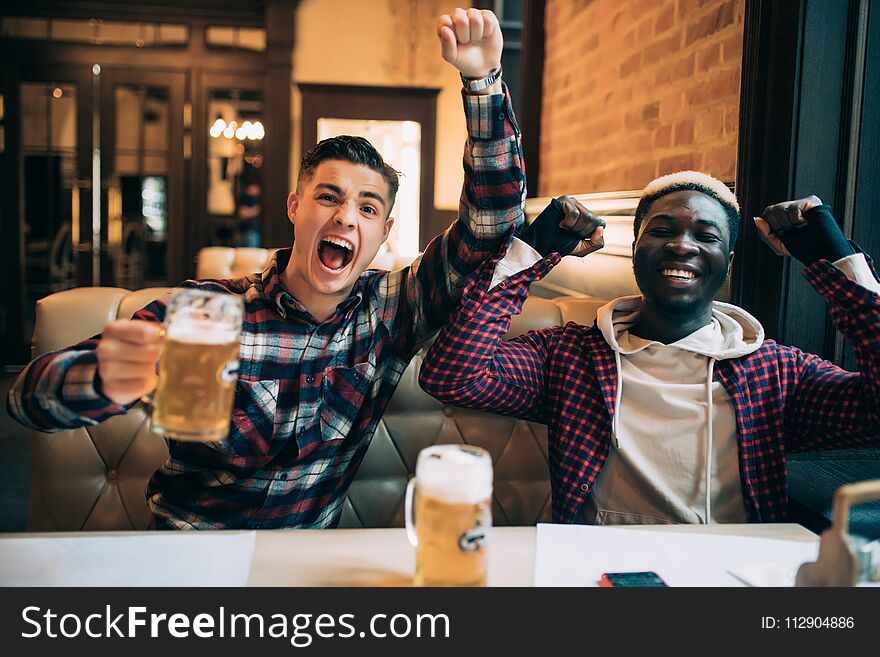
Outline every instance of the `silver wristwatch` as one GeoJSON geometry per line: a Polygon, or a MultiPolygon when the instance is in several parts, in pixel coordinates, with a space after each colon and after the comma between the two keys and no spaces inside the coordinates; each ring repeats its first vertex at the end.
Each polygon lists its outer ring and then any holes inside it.
{"type": "Polygon", "coordinates": [[[499,66],[491,71],[486,76],[479,78],[469,78],[460,73],[463,88],[468,92],[476,92],[484,90],[490,87],[501,78],[503,68],[499,66]]]}

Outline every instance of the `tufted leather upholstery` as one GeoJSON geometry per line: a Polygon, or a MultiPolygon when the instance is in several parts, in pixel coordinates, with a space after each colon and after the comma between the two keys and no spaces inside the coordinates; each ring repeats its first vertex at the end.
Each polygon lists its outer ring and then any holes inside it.
{"type": "MultiPolygon", "coordinates": [[[[212,278],[223,279],[242,276],[263,270],[274,249],[247,247],[206,247],[199,250],[196,259],[196,279],[212,278]]],[[[414,258],[396,255],[388,251],[380,251],[369,267],[381,269],[392,270],[400,269],[410,264],[414,258]]]]}
{"type": "MultiPolygon", "coordinates": [[[[340,527],[403,526],[403,491],[420,449],[431,444],[463,442],[484,447],[492,454],[495,469],[494,522],[498,525],[530,525],[549,518],[549,488],[546,429],[542,425],[444,405],[425,394],[418,386],[417,377],[424,351],[419,353],[404,373],[344,504],[340,527]]],[[[93,427],[51,434],[31,432],[33,471],[28,526],[32,531],[141,529],[147,526],[149,515],[144,498],[145,483],[168,455],[164,439],[148,430],[144,409],[139,404],[128,413],[93,427]]],[[[38,301],[33,356],[77,342],[100,332],[107,321],[128,316],[165,292],[167,288],[154,288],[132,292],[118,288],[71,288],[38,301]]],[[[513,318],[509,337],[533,328],[553,326],[569,320],[591,324],[600,300],[568,297],[551,300],[531,296],[521,314],[513,318]]]]}
{"type": "MultiPolygon", "coordinates": [[[[32,475],[28,520],[28,527],[31,531],[134,529],[144,529],[150,517],[144,497],[146,481],[168,456],[164,439],[148,430],[144,409],[139,404],[126,415],[115,417],[99,425],[52,434],[30,431],[32,475]]],[[[77,288],[53,294],[37,302],[32,355],[36,356],[80,341],[101,332],[105,324],[117,318],[130,317],[133,312],[164,293],[166,288],[150,288],[134,292],[118,288],[77,288]]]]}
{"type": "Polygon", "coordinates": [[[199,250],[196,259],[196,279],[212,278],[223,279],[238,277],[263,270],[272,252],[270,249],[251,247],[206,247],[199,250]]]}

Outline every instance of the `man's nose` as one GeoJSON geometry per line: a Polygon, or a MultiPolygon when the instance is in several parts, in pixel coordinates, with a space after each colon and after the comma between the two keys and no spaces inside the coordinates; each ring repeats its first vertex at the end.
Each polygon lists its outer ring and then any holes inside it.
{"type": "Polygon", "coordinates": [[[335,214],[334,220],[338,225],[349,228],[352,228],[356,226],[357,211],[356,204],[350,201],[346,201],[339,205],[335,214]]]}
{"type": "Polygon", "coordinates": [[[694,240],[686,236],[678,236],[666,242],[665,249],[670,252],[681,255],[689,255],[699,253],[699,247],[694,240]]]}

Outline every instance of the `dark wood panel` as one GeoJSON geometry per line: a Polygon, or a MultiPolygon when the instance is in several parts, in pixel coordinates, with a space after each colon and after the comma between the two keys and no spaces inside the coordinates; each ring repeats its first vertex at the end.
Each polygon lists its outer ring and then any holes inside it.
{"type": "Polygon", "coordinates": [[[525,161],[528,195],[533,197],[539,194],[541,121],[544,60],[545,56],[544,21],[545,9],[545,0],[524,0],[523,13],[523,41],[520,102],[521,114],[518,118],[522,134],[522,143],[525,161]]]}
{"type": "MultiPolygon", "coordinates": [[[[185,264],[191,246],[186,237],[187,216],[185,212],[185,162],[183,156],[183,126],[182,119],[186,78],[184,72],[166,72],[105,68],[101,74],[101,127],[102,179],[107,180],[116,170],[115,162],[116,148],[116,111],[115,90],[119,85],[128,84],[149,85],[168,89],[169,127],[168,142],[167,207],[167,246],[165,268],[167,278],[165,283],[172,286],[184,279],[188,274],[185,264]]],[[[102,284],[109,285],[115,284],[109,271],[102,266],[102,284]]],[[[102,223],[102,240],[107,238],[107,222],[102,223]]],[[[109,258],[105,257],[106,263],[110,265],[109,258]]],[[[105,246],[105,256],[109,255],[105,246]]]]}
{"type": "MultiPolygon", "coordinates": [[[[863,81],[858,142],[857,169],[853,216],[852,239],[876,260],[880,261],[880,180],[880,98],[880,4],[875,0],[871,5],[871,11],[868,19],[863,81]]],[[[851,369],[855,369],[855,360],[848,344],[844,350],[844,365],[851,369]]]]}
{"type": "Polygon", "coordinates": [[[264,171],[264,215],[262,233],[263,245],[270,247],[288,246],[292,240],[292,227],[286,216],[286,202],[289,191],[290,147],[292,138],[291,103],[292,52],[294,44],[295,14],[295,3],[273,3],[268,6],[266,17],[267,37],[267,63],[268,71],[265,82],[266,116],[267,135],[264,144],[266,164],[264,171]]]}
{"type": "Polygon", "coordinates": [[[0,347],[3,365],[22,364],[29,360],[29,350],[21,331],[24,320],[25,300],[23,285],[25,273],[24,234],[19,214],[18,193],[20,182],[20,169],[18,158],[21,146],[20,118],[16,109],[19,105],[18,82],[17,70],[3,61],[0,93],[4,94],[4,134],[5,148],[0,157],[0,310],[2,317],[0,324],[0,347]]]}
{"type": "Polygon", "coordinates": [[[853,50],[859,47],[853,35],[851,10],[859,3],[824,3],[817,0],[754,1],[746,4],[745,39],[741,101],[737,190],[742,206],[743,228],[736,252],[731,299],[757,316],[769,337],[840,362],[840,351],[835,349],[835,331],[828,318],[826,306],[801,276],[802,266],[792,259],[779,259],[762,244],[750,218],[759,214],[767,204],[815,193],[832,206],[842,222],[849,212],[847,198],[840,193],[853,173],[845,164],[852,130],[859,128],[852,115],[853,50]]]}
{"type": "MultiPolygon", "coordinates": [[[[68,18],[99,18],[107,20],[143,21],[154,22],[160,20],[164,22],[184,21],[209,15],[216,24],[229,24],[253,26],[262,26],[267,0],[179,0],[154,0],[150,2],[109,0],[4,0],[4,13],[11,15],[68,18]]],[[[290,0],[290,4],[296,4],[297,0],[290,0]]]]}
{"type": "Polygon", "coordinates": [[[301,150],[305,152],[317,143],[317,122],[319,118],[394,120],[398,121],[411,120],[421,124],[421,176],[420,205],[419,249],[423,249],[436,233],[431,232],[431,224],[435,222],[436,213],[433,202],[435,173],[436,107],[436,97],[440,89],[325,85],[301,83],[302,101],[301,150]]]}
{"type": "Polygon", "coordinates": [[[240,71],[253,74],[265,70],[265,53],[211,49],[200,46],[204,25],[193,25],[190,47],[135,48],[107,46],[95,46],[85,43],[66,43],[5,38],[0,40],[0,54],[9,60],[31,63],[50,63],[65,62],[90,66],[96,63],[102,66],[132,67],[158,69],[186,70],[197,67],[222,71],[240,71]]]}
{"type": "Polygon", "coordinates": [[[758,215],[771,199],[790,198],[793,190],[792,155],[794,151],[795,106],[798,96],[801,9],[799,2],[754,0],[745,4],[745,16],[736,189],[744,219],[735,253],[731,291],[731,301],[745,308],[761,321],[768,336],[779,339],[783,333],[783,310],[786,300],[787,262],[768,252],[749,217],[758,215]]]}
{"type": "MultiPolygon", "coordinates": [[[[87,68],[60,64],[50,65],[33,64],[24,69],[12,61],[4,60],[1,94],[4,94],[5,151],[2,156],[2,176],[0,180],[0,225],[0,254],[2,278],[2,304],[4,320],[0,326],[0,338],[3,344],[3,365],[24,364],[30,359],[30,335],[24,335],[27,297],[24,288],[26,277],[25,236],[22,222],[20,193],[22,182],[21,152],[22,148],[21,129],[20,84],[28,82],[64,83],[74,84],[77,90],[76,127],[77,152],[76,175],[80,192],[80,242],[87,246],[91,233],[91,167],[92,147],[91,112],[93,96],[91,71],[87,68]]],[[[91,284],[91,251],[80,253],[78,263],[80,284],[91,284]]]]}
{"type": "MultiPolygon", "coordinates": [[[[801,60],[800,89],[796,107],[796,134],[792,159],[794,170],[792,198],[815,194],[832,207],[837,217],[843,217],[843,204],[837,202],[836,191],[840,169],[838,156],[841,146],[841,136],[845,135],[848,125],[842,111],[847,40],[847,3],[805,2],[800,56],[801,60]]],[[[782,335],[785,342],[810,352],[833,359],[833,354],[827,351],[826,336],[835,332],[829,321],[826,304],[801,275],[803,268],[798,262],[791,260],[787,280],[787,301],[783,315],[782,335]]],[[[772,203],[789,199],[785,197],[766,200],[772,203]]]]}

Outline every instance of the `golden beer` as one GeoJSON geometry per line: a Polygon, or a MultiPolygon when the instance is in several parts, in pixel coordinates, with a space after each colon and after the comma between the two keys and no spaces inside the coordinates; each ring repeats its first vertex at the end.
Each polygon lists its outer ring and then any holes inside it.
{"type": "Polygon", "coordinates": [[[243,308],[241,299],[234,295],[184,288],[173,292],[166,311],[166,334],[159,361],[158,382],[151,408],[151,429],[178,440],[219,441],[228,435],[233,399],[237,381],[243,308]]]}
{"type": "Polygon", "coordinates": [[[485,586],[487,571],[487,542],[489,526],[491,522],[491,499],[476,503],[452,503],[418,492],[417,488],[416,509],[418,543],[416,550],[415,586],[485,586]]]}
{"type": "Polygon", "coordinates": [[[217,441],[227,436],[235,388],[239,353],[239,343],[213,344],[180,341],[166,337],[160,361],[159,377],[152,415],[153,430],[183,440],[217,441]]]}
{"type": "Polygon", "coordinates": [[[417,461],[415,477],[410,480],[407,490],[405,520],[409,539],[416,549],[416,570],[414,582],[416,586],[485,586],[487,581],[488,541],[491,524],[492,472],[491,456],[483,449],[466,445],[435,445],[420,451],[417,461]]]}

